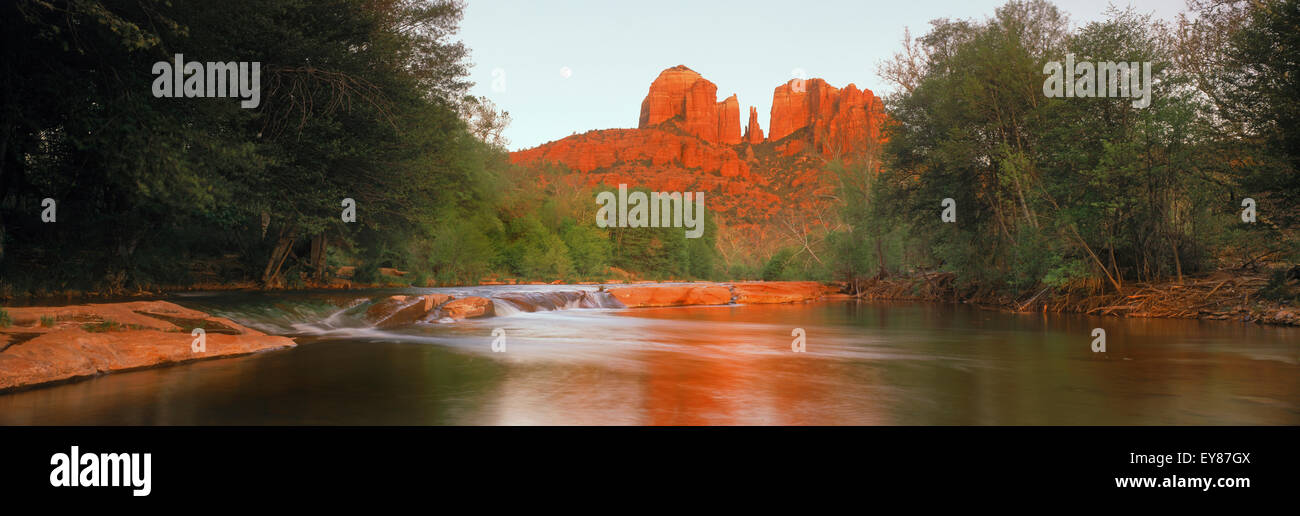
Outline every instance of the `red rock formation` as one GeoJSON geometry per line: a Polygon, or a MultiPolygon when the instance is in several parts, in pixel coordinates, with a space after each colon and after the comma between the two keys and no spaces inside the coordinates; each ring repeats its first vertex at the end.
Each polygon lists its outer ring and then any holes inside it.
{"type": "Polygon", "coordinates": [[[645,128],[657,125],[673,118],[684,114],[684,103],[687,92],[696,82],[702,80],[701,76],[683,65],[664,70],[652,83],[649,91],[642,104],[638,128],[645,128]]]}
{"type": "Polygon", "coordinates": [[[649,307],[662,307],[696,305],[720,305],[730,303],[732,295],[730,290],[725,286],[713,284],[703,285],[658,285],[619,287],[609,289],[608,292],[626,306],[630,308],[649,307]]]}
{"type": "Polygon", "coordinates": [[[728,145],[734,145],[742,142],[739,114],[739,104],[736,95],[733,94],[722,102],[717,106],[718,127],[718,142],[728,145]]]}
{"type": "Polygon", "coordinates": [[[0,328],[0,390],[113,372],[213,358],[242,355],[260,351],[293,347],[296,343],[290,338],[268,335],[242,326],[232,321],[162,301],[137,302],[51,307],[6,308],[14,320],[12,327],[0,328]],[[204,349],[196,350],[191,329],[205,328],[204,349]],[[42,319],[54,322],[48,327],[42,319]]]}
{"type": "Polygon", "coordinates": [[[663,71],[651,85],[648,93],[643,101],[638,128],[643,129],[654,127],[670,121],[677,121],[683,131],[709,142],[731,145],[741,142],[738,103],[734,95],[721,102],[717,102],[717,88],[715,84],[703,78],[695,71],[680,65],[663,71]]]}
{"type": "Polygon", "coordinates": [[[780,140],[811,123],[816,115],[826,115],[818,112],[827,108],[834,90],[822,80],[818,79],[807,80],[803,79],[793,79],[774,90],[769,123],[769,138],[774,141],[780,140]]]}
{"type": "Polygon", "coordinates": [[[883,104],[870,90],[859,90],[851,83],[842,90],[830,86],[823,79],[796,79],[774,89],[769,135],[770,141],[778,141],[804,128],[810,128],[807,135],[816,151],[825,154],[849,154],[870,149],[880,139],[880,127],[883,120],[883,104]]]}
{"type": "Polygon", "coordinates": [[[446,303],[441,309],[446,316],[456,320],[477,317],[494,315],[494,307],[491,300],[483,297],[468,297],[455,300],[446,303]]]}
{"type": "MultiPolygon", "coordinates": [[[[842,90],[831,86],[821,79],[795,79],[774,89],[768,136],[771,141],[780,140],[804,128],[810,128],[808,135],[816,151],[824,153],[848,154],[868,147],[880,137],[879,129],[883,118],[882,103],[870,90],[859,90],[852,83],[842,90]]],[[[712,143],[731,145],[745,141],[754,144],[763,142],[755,111],[752,107],[749,123],[743,138],[739,126],[738,103],[734,95],[716,103],[717,86],[685,66],[680,65],[663,71],[653,82],[642,104],[638,128],[647,129],[675,120],[683,131],[712,143]]]]}
{"type": "Polygon", "coordinates": [[[683,285],[668,285],[658,284],[609,288],[608,292],[629,308],[728,304],[734,296],[737,303],[750,304],[792,303],[819,299],[832,289],[816,282],[748,282],[729,285],[710,283],[683,285]]]}
{"type": "MultiPolygon", "coordinates": [[[[715,102],[717,87],[684,65],[664,70],[653,82],[643,102],[638,129],[616,129],[592,131],[510,154],[513,164],[555,163],[574,171],[555,180],[590,186],[615,187],[620,184],[658,191],[706,191],[707,206],[725,225],[723,232],[734,232],[736,245],[767,250],[789,237],[781,223],[781,217],[801,217],[815,226],[823,220],[838,183],[833,175],[824,169],[828,153],[852,162],[857,154],[876,145],[883,116],[880,101],[873,94],[850,85],[840,91],[817,78],[776,88],[767,139],[759,125],[753,107],[742,138],[736,97],[715,102]]],[[[538,176],[540,186],[548,186],[549,176],[538,176]]]]}
{"type": "Polygon", "coordinates": [[[831,289],[817,282],[752,282],[733,284],[732,289],[737,303],[746,304],[787,303],[810,301],[823,297],[831,289]]]}
{"type": "Polygon", "coordinates": [[[516,163],[555,163],[567,166],[578,172],[582,181],[589,185],[611,185],[626,184],[630,187],[644,187],[656,191],[703,191],[709,193],[709,208],[750,218],[764,219],[780,208],[780,199],[766,187],[768,180],[752,173],[753,162],[741,157],[732,147],[712,145],[695,138],[659,129],[613,129],[582,134],[535,148],[512,153],[511,160],[516,163]]]}
{"type": "Polygon", "coordinates": [[[411,324],[423,318],[437,307],[451,300],[452,296],[441,294],[430,294],[423,296],[415,296],[395,295],[375,303],[368,308],[366,314],[376,327],[383,328],[389,328],[411,324]]]}
{"type": "Polygon", "coordinates": [[[764,140],[764,133],[758,123],[757,116],[757,111],[754,106],[750,106],[749,113],[749,120],[743,140],[753,145],[761,144],[764,140]]]}

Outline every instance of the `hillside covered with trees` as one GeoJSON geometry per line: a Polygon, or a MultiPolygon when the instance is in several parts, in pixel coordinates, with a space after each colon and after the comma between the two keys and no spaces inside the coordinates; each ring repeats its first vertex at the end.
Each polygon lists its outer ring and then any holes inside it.
{"type": "Polygon", "coordinates": [[[71,292],[119,293],[229,284],[268,288],[324,286],[345,276],[357,284],[449,285],[508,278],[546,282],[623,279],[810,279],[847,282],[943,273],[962,296],[1017,298],[1054,289],[1120,293],[1132,284],[1171,281],[1224,269],[1272,273],[1268,294],[1279,300],[1295,298],[1291,266],[1300,258],[1300,128],[1300,2],[1197,0],[1177,22],[1158,22],[1136,11],[1111,11],[1107,20],[1076,26],[1046,0],[1007,3],[984,20],[938,20],[879,69],[895,90],[884,98],[884,139],[859,159],[823,159],[835,209],[821,230],[786,233],[736,253],[734,243],[759,240],[711,212],[703,239],[683,239],[680,228],[602,228],[595,226],[595,194],[617,186],[580,182],[561,164],[512,163],[501,134],[511,118],[488,99],[468,96],[470,51],[455,38],[464,5],[456,0],[223,2],[80,0],[19,0],[0,7],[4,41],[0,72],[0,298],[71,292]],[[261,104],[251,110],[228,98],[158,98],[150,94],[155,63],[180,54],[198,61],[260,62],[261,104]],[[1071,54],[1079,61],[1152,62],[1150,106],[1137,107],[1127,98],[1054,98],[1044,95],[1045,65],[1071,54]],[[956,222],[941,220],[942,199],[954,200],[956,222]],[[355,223],[340,219],[345,198],[355,202],[355,223]],[[1243,201],[1254,200],[1256,222],[1242,222],[1243,201]],[[57,222],[44,221],[48,198],[57,205],[57,222]]]}

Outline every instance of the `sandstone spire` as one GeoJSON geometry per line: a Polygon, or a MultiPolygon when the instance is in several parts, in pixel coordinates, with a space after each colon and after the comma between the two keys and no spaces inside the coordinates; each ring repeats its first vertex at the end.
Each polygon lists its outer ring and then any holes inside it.
{"type": "Polygon", "coordinates": [[[744,140],[751,144],[758,144],[764,142],[764,136],[763,131],[759,125],[757,118],[757,112],[756,107],[750,105],[749,112],[749,121],[745,133],[744,140]]]}

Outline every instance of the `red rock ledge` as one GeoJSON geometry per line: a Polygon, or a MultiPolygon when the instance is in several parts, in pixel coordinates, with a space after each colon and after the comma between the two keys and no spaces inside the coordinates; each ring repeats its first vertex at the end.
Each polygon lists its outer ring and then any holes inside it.
{"type": "Polygon", "coordinates": [[[723,285],[711,284],[702,285],[645,285],[609,288],[608,292],[626,306],[630,308],[699,305],[721,305],[730,303],[732,296],[730,289],[723,285]]]}
{"type": "Polygon", "coordinates": [[[708,283],[677,285],[640,285],[613,287],[606,290],[629,308],[703,305],[722,305],[734,302],[741,304],[791,303],[811,301],[822,298],[834,289],[816,282],[749,282],[745,283],[725,284],[708,283]]]}
{"type": "Polygon", "coordinates": [[[234,356],[296,346],[291,338],[267,335],[231,321],[162,301],[137,302],[51,307],[6,308],[13,324],[0,329],[0,391],[111,372],[167,365],[205,359],[234,356]],[[200,353],[192,350],[194,328],[204,328],[206,335],[205,349],[200,353]]]}
{"type": "Polygon", "coordinates": [[[817,282],[806,281],[802,282],[761,282],[739,283],[732,285],[732,291],[735,296],[735,302],[741,304],[795,303],[818,299],[835,290],[817,282]]]}

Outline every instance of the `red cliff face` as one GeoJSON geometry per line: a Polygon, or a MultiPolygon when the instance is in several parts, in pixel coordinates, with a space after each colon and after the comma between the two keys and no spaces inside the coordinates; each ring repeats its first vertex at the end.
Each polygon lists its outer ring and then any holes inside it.
{"type": "Polygon", "coordinates": [[[883,110],[882,102],[870,90],[859,90],[852,83],[841,90],[831,86],[821,79],[800,80],[796,79],[776,88],[773,96],[769,140],[776,142],[806,127],[805,140],[809,140],[815,151],[826,154],[847,154],[870,149],[879,141],[883,110]]]}
{"type": "Polygon", "coordinates": [[[717,102],[717,86],[689,68],[680,65],[663,71],[650,86],[650,90],[643,101],[638,128],[643,129],[654,127],[674,120],[683,131],[712,143],[734,145],[741,141],[738,102],[734,95],[721,102],[717,102]]]}
{"type": "Polygon", "coordinates": [[[739,113],[739,104],[736,95],[733,94],[718,105],[717,109],[718,123],[718,141],[724,144],[733,145],[742,142],[739,113]]]}

